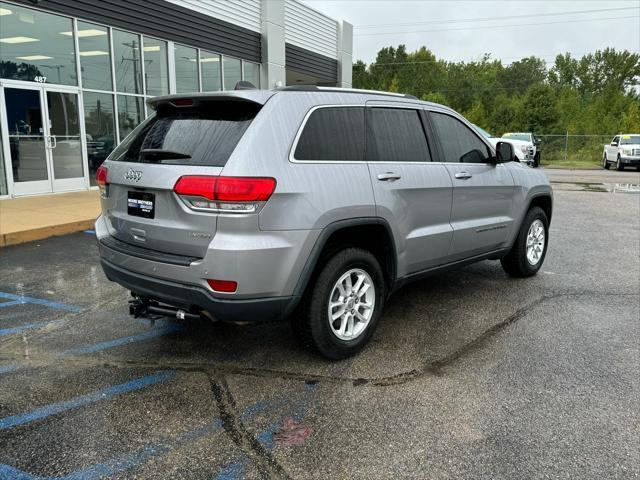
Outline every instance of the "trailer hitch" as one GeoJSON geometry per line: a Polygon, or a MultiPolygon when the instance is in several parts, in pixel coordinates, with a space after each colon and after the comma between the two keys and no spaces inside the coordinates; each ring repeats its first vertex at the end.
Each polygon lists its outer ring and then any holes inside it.
{"type": "Polygon", "coordinates": [[[135,318],[145,318],[150,319],[153,323],[157,319],[164,317],[174,318],[180,320],[199,320],[201,316],[178,308],[167,305],[161,305],[156,301],[134,295],[133,299],[129,301],[129,314],[135,318]]]}

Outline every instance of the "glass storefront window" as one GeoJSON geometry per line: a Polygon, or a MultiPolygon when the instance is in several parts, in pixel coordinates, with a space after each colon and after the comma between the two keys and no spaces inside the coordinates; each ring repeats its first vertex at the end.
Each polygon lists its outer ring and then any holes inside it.
{"type": "Polygon", "coordinates": [[[255,63],[244,61],[243,64],[243,77],[245,81],[252,83],[255,87],[260,88],[260,65],[255,63]]]}
{"type": "Polygon", "coordinates": [[[0,2],[3,13],[0,17],[0,77],[19,80],[68,85],[77,85],[77,79],[72,19],[21,7],[11,4],[0,2]]]}
{"type": "Polygon", "coordinates": [[[224,77],[224,90],[233,90],[238,82],[241,81],[241,61],[238,59],[227,57],[225,56],[223,61],[224,77]]]}
{"type": "Polygon", "coordinates": [[[95,174],[97,169],[102,163],[114,148],[116,143],[113,98],[111,94],[88,92],[84,92],[83,102],[84,106],[84,115],[87,150],[88,165],[90,173],[89,177],[92,186],[96,185],[95,180],[95,174]]]}
{"type": "Polygon", "coordinates": [[[202,80],[202,91],[218,91],[222,89],[221,80],[221,68],[220,55],[211,53],[202,50],[200,53],[201,74],[202,80]]]}
{"type": "Polygon", "coordinates": [[[118,113],[118,123],[119,127],[120,141],[123,141],[126,136],[144,119],[144,109],[143,98],[134,96],[124,95],[117,95],[118,113]]]}
{"type": "Polygon", "coordinates": [[[116,90],[119,92],[142,94],[142,77],[140,55],[140,37],[141,36],[117,30],[113,30],[113,42],[116,85],[116,90]]]}
{"type": "Polygon", "coordinates": [[[78,21],[77,29],[82,84],[83,88],[87,88],[101,90],[112,90],[112,77],[108,29],[101,26],[78,21]]]}
{"type": "Polygon", "coordinates": [[[167,54],[167,42],[151,38],[145,36],[143,49],[145,69],[146,94],[152,96],[163,95],[169,93],[169,84],[167,54]]]}
{"type": "Polygon", "coordinates": [[[180,93],[195,92],[199,91],[198,76],[197,49],[179,45],[175,45],[175,60],[176,82],[176,92],[180,93]]]}

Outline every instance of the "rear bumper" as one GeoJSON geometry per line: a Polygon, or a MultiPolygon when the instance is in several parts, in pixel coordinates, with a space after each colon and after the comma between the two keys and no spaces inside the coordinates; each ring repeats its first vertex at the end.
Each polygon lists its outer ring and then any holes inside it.
{"type": "Polygon", "coordinates": [[[212,296],[205,290],[196,286],[182,284],[147,276],[124,269],[113,264],[101,258],[101,265],[108,279],[117,283],[139,296],[158,301],[165,304],[191,311],[205,310],[212,314],[217,320],[232,322],[260,322],[279,319],[287,315],[292,307],[297,303],[297,297],[292,296],[282,297],[262,298],[243,300],[223,300],[212,296]]]}

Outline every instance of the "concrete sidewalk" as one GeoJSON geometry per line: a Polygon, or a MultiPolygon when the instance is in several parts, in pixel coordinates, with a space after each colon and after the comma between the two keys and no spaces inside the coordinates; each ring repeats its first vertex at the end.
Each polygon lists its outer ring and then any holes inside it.
{"type": "Polygon", "coordinates": [[[44,195],[0,200],[0,247],[22,243],[93,228],[94,222],[100,212],[99,191],[95,190],[60,194],[44,195]]]}

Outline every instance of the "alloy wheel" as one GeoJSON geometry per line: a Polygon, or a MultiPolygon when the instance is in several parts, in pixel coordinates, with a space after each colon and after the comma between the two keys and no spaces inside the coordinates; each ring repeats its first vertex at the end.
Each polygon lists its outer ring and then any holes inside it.
{"type": "Polygon", "coordinates": [[[373,315],[375,304],[375,287],[371,276],[365,271],[358,268],[349,270],[341,276],[332,288],[328,307],[328,320],[332,333],[339,339],[348,341],[358,338],[366,329],[373,315]]]}
{"type": "Polygon", "coordinates": [[[544,251],[545,243],[545,229],[541,220],[537,219],[531,223],[527,236],[526,249],[527,261],[532,265],[537,265],[541,258],[544,251]]]}

